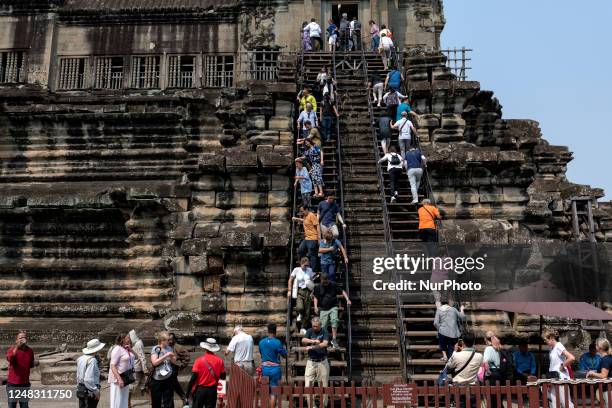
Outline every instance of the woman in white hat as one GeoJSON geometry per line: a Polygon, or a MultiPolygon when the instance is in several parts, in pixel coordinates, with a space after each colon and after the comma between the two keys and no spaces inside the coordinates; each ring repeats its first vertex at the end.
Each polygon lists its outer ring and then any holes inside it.
{"type": "Polygon", "coordinates": [[[193,391],[193,403],[192,408],[216,408],[217,402],[217,385],[220,379],[225,379],[226,374],[223,360],[215,354],[221,349],[214,338],[207,338],[205,342],[201,342],[200,346],[207,351],[204,356],[197,358],[193,366],[192,375],[187,388],[187,399],[193,391]]]}
{"type": "Polygon", "coordinates": [[[93,339],[88,342],[86,347],[82,350],[83,354],[77,361],[77,371],[76,375],[77,381],[77,396],[79,400],[79,408],[93,408],[97,407],[100,396],[100,391],[101,387],[100,382],[99,357],[99,353],[104,347],[106,343],[102,343],[97,339],[93,339]]]}

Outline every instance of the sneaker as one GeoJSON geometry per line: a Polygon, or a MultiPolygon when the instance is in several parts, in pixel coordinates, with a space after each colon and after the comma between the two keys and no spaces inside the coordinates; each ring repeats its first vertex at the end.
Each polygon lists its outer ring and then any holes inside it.
{"type": "Polygon", "coordinates": [[[414,205],[418,204],[418,200],[415,200],[411,201],[411,204],[414,205]]]}
{"type": "Polygon", "coordinates": [[[332,339],[331,342],[331,344],[334,349],[338,349],[339,347],[339,345],[336,339],[332,339]]]}
{"type": "Polygon", "coordinates": [[[306,331],[307,333],[306,329],[301,329],[300,332],[301,335],[306,335],[306,331]]]}
{"type": "Polygon", "coordinates": [[[297,322],[300,322],[302,318],[301,314],[298,314],[297,318],[296,319],[297,322]]]}
{"type": "Polygon", "coordinates": [[[392,196],[390,200],[390,203],[394,203],[396,200],[396,196],[392,196]]]}
{"type": "Polygon", "coordinates": [[[399,193],[396,191],[395,190],[394,195],[397,199],[399,197],[399,193]]]}

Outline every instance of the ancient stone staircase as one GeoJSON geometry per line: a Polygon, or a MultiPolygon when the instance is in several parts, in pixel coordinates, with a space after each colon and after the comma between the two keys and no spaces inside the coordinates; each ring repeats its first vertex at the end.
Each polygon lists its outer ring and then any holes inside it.
{"type": "MultiPolygon", "coordinates": [[[[339,341],[342,345],[338,349],[328,348],[330,368],[330,385],[341,385],[349,381],[347,340],[345,323],[346,311],[341,300],[340,326],[338,330],[339,341]]],[[[339,196],[338,176],[339,168],[337,158],[337,140],[335,140],[335,132],[332,132],[332,139],[322,145],[324,163],[323,174],[325,195],[332,195],[339,196]]],[[[295,325],[296,312],[292,310],[292,319],[293,323],[290,342],[291,353],[290,358],[290,381],[297,383],[304,383],[304,372],[307,360],[307,353],[301,345],[302,336],[295,325]]],[[[304,55],[304,60],[302,76],[305,85],[312,86],[316,81],[317,74],[324,65],[331,69],[332,61],[332,55],[325,53],[309,53],[304,55]]],[[[303,229],[298,225],[293,242],[295,265],[300,261],[297,252],[298,245],[303,237],[303,229]]],[[[337,282],[344,282],[345,269],[341,266],[337,272],[337,282]]],[[[311,205],[316,206],[321,199],[313,199],[311,205]]],[[[297,154],[301,155],[299,146],[297,154]]]]}

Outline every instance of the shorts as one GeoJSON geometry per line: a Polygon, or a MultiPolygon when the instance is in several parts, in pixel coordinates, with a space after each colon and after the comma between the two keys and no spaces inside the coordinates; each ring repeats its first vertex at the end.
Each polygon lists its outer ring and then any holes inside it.
{"type": "Polygon", "coordinates": [[[329,310],[321,310],[320,313],[320,320],[323,328],[326,328],[328,323],[331,323],[332,328],[337,328],[339,320],[338,319],[338,307],[333,307],[329,310]]]}
{"type": "Polygon", "coordinates": [[[270,388],[273,387],[278,386],[282,377],[282,373],[281,368],[280,366],[263,366],[262,369],[262,376],[268,377],[269,379],[269,384],[270,388]]]}

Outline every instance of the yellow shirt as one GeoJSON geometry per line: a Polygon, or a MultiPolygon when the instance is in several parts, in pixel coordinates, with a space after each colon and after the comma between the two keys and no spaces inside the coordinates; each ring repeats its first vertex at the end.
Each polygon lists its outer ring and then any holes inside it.
{"type": "Polygon", "coordinates": [[[306,104],[307,103],[311,103],[313,107],[313,111],[316,112],[317,110],[317,104],[316,100],[313,95],[308,95],[307,97],[305,96],[301,98],[300,103],[300,111],[305,110],[306,104]]]}

